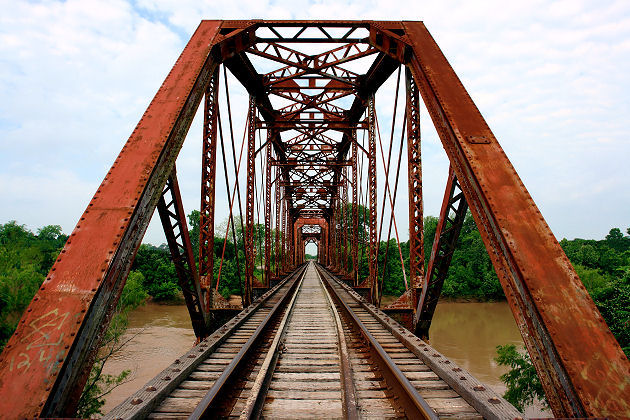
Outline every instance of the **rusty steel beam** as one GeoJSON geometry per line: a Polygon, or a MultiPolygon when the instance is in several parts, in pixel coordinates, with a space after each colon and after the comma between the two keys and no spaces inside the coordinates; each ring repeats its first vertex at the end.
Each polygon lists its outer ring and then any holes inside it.
{"type": "Polygon", "coordinates": [[[201,196],[199,230],[199,272],[202,295],[202,304],[205,310],[209,311],[212,307],[212,290],[214,259],[214,227],[215,193],[216,163],[218,104],[219,82],[218,67],[211,78],[205,92],[204,103],[204,115],[202,147],[201,190],[201,196]]]}
{"type": "Polygon", "coordinates": [[[369,192],[368,196],[369,214],[369,248],[368,265],[369,263],[368,286],[371,289],[370,298],[373,304],[379,301],[378,296],[377,271],[378,248],[379,246],[377,236],[377,187],[376,156],[377,152],[376,145],[376,114],[374,100],[374,95],[369,97],[367,110],[369,123],[369,131],[368,140],[369,146],[368,165],[368,188],[369,192]]]}
{"type": "MultiPolygon", "coordinates": [[[[272,236],[271,227],[272,207],[271,203],[272,187],[272,165],[270,164],[272,156],[272,147],[270,143],[267,147],[267,161],[265,177],[265,189],[266,187],[265,198],[264,220],[265,226],[265,286],[270,287],[271,263],[271,241],[272,243],[271,234],[272,236]]],[[[268,133],[268,137],[271,137],[271,133],[268,133]]]]}
{"type": "Polygon", "coordinates": [[[287,245],[288,235],[287,213],[288,213],[287,205],[286,190],[282,198],[283,202],[282,221],[282,233],[283,231],[282,240],[282,271],[284,274],[287,270],[287,259],[288,249],[287,245]]]}
{"type": "Polygon", "coordinates": [[[176,174],[176,170],[174,165],[173,170],[166,183],[165,189],[157,204],[157,209],[165,234],[178,279],[178,283],[182,291],[191,319],[193,329],[198,340],[202,340],[211,333],[210,326],[211,316],[209,312],[210,308],[203,305],[203,298],[199,275],[198,275],[187,226],[186,219],[176,174]]]}
{"type": "Polygon", "coordinates": [[[422,175],[421,152],[420,111],[420,101],[419,92],[410,70],[406,68],[406,106],[408,165],[409,225],[409,253],[411,302],[412,308],[416,308],[418,301],[418,290],[424,277],[424,246],[423,213],[422,175]]]}
{"type": "Polygon", "coordinates": [[[254,281],[254,268],[255,264],[254,243],[254,222],[255,200],[255,162],[256,158],[255,153],[256,147],[255,143],[256,137],[256,130],[255,126],[256,114],[256,108],[254,98],[250,96],[248,115],[247,154],[247,166],[246,171],[247,182],[246,205],[245,245],[245,255],[246,261],[245,266],[246,272],[244,292],[244,306],[249,306],[252,301],[252,293],[254,281]]]}
{"type": "MultiPolygon", "coordinates": [[[[276,265],[275,270],[276,278],[280,277],[280,264],[281,260],[280,241],[280,232],[282,228],[280,224],[280,217],[282,210],[282,192],[278,183],[276,183],[276,225],[275,252],[275,256],[274,261],[276,265]]],[[[276,169],[276,173],[280,172],[276,169]]]]}
{"type": "Polygon", "coordinates": [[[0,412],[19,418],[71,416],[87,378],[101,338],[112,315],[137,249],[160,197],[177,155],[216,63],[209,55],[220,27],[221,21],[203,21],[197,29],[87,207],[37,294],[27,309],[2,354],[0,362],[0,412]]]}
{"type": "Polygon", "coordinates": [[[356,135],[356,131],[354,131],[352,135],[353,136],[352,143],[352,191],[352,269],[352,285],[356,287],[359,283],[358,278],[358,211],[358,145],[356,135]]]}
{"type": "Polygon", "coordinates": [[[335,222],[337,226],[335,234],[335,268],[338,273],[341,273],[342,261],[342,215],[341,196],[335,202],[335,215],[336,219],[335,222]]]}
{"type": "MultiPolygon", "coordinates": [[[[348,276],[349,271],[348,266],[348,210],[347,206],[348,202],[348,183],[344,180],[341,187],[342,191],[341,198],[341,207],[342,205],[341,217],[342,225],[341,223],[342,237],[342,271],[344,276],[348,276]]],[[[345,171],[344,167],[341,171],[345,171]]]]}
{"type": "Polygon", "coordinates": [[[403,22],[414,54],[408,63],[472,212],[518,325],[555,415],[563,417],[581,417],[630,416],[630,363],[619,346],[528,192],[491,131],[434,40],[421,22],[403,22]]]}
{"type": "Polygon", "coordinates": [[[429,340],[429,330],[436,306],[445,280],[461,229],[463,225],[468,207],[465,199],[452,168],[449,168],[449,174],[431,253],[422,287],[422,293],[416,307],[416,313],[414,317],[414,333],[425,341],[429,340]]]}

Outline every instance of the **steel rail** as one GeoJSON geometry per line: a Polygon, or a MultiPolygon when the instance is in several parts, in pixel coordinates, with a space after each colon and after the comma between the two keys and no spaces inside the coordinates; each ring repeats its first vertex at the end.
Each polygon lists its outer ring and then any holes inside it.
{"type": "Polygon", "coordinates": [[[326,288],[318,269],[316,273],[319,279],[327,300],[329,302],[335,322],[339,346],[340,374],[341,377],[343,410],[344,418],[354,420],[359,418],[357,404],[357,397],[352,374],[351,363],[342,322],[330,294],[326,288]]]}
{"type": "Polygon", "coordinates": [[[291,292],[305,275],[307,265],[303,265],[296,273],[295,277],[284,296],[276,303],[241,349],[224,370],[212,387],[206,394],[190,416],[189,420],[205,418],[213,418],[217,417],[217,410],[222,398],[229,389],[229,385],[236,379],[236,375],[241,371],[243,366],[248,360],[248,358],[270,323],[292,294],[291,292]]]}
{"type": "Polygon", "coordinates": [[[304,273],[299,280],[294,292],[281,321],[273,340],[260,369],[255,379],[244,407],[239,417],[241,420],[250,419],[257,419],[261,417],[265,397],[280,354],[280,348],[282,344],[282,339],[285,335],[287,325],[304,278],[304,273]]]}
{"type": "Polygon", "coordinates": [[[437,415],[406,377],[376,339],[358,317],[349,305],[340,297],[331,283],[330,275],[318,266],[316,267],[332,297],[342,310],[345,315],[347,320],[351,322],[367,342],[372,358],[378,366],[388,386],[392,388],[394,393],[398,398],[399,403],[409,418],[419,418],[437,420],[437,415]]]}
{"type": "Polygon", "coordinates": [[[183,382],[187,380],[189,375],[229,339],[257,313],[264,313],[273,305],[277,296],[283,294],[286,286],[298,273],[290,273],[275,286],[266,292],[250,306],[246,308],[222,326],[218,328],[207,338],[180,357],[172,364],[160,372],[141,389],[132,394],[102,418],[106,420],[121,419],[144,419],[158,406],[162,403],[164,399],[183,382]],[[165,380],[166,376],[172,379],[165,380]]]}

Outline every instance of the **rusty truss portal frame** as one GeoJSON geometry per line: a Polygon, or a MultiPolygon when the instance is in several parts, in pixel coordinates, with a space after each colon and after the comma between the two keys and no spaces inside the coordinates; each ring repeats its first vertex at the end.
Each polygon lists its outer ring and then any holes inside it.
{"type": "MultiPolygon", "coordinates": [[[[223,145],[218,104],[220,65],[229,70],[243,85],[251,97],[247,118],[245,232],[245,304],[251,303],[253,288],[269,286],[270,277],[289,272],[304,259],[304,243],[317,242],[321,262],[366,293],[370,300],[378,302],[376,154],[377,121],[374,103],[374,92],[400,67],[405,66],[411,263],[409,309],[414,311],[416,333],[426,334],[464,212],[470,208],[556,417],[630,416],[630,365],[498,142],[427,29],[422,22],[350,21],[202,21],[102,182],[4,350],[0,360],[0,412],[20,417],[58,417],[72,415],[98,348],[152,214],[158,207],[198,338],[206,336],[212,329],[214,223],[217,132],[223,145]],[[450,160],[451,169],[434,248],[424,273],[419,103],[422,98],[450,160]],[[173,165],[201,100],[204,104],[200,254],[199,274],[195,266],[173,165]],[[259,194],[265,199],[265,266],[262,281],[255,277],[254,198],[259,194]],[[265,184],[256,190],[255,170],[257,153],[264,153],[265,184]],[[368,267],[366,278],[359,278],[360,259],[367,256],[368,267]],[[254,61],[263,59],[277,66],[258,71],[254,61]],[[364,186],[356,176],[365,167],[369,178],[364,186]],[[265,142],[256,150],[256,137],[263,131],[265,142]],[[358,155],[368,160],[357,169],[358,155]],[[302,50],[305,45],[318,45],[318,49],[302,50]],[[369,140],[359,145],[359,133],[369,140]],[[359,219],[365,222],[361,231],[356,224],[359,219]],[[272,228],[276,230],[272,254],[272,228]]],[[[237,184],[231,196],[241,191],[237,184]]]]}

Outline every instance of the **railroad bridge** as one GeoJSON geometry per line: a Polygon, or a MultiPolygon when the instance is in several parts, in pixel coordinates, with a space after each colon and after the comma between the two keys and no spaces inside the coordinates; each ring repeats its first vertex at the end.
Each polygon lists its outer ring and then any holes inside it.
{"type": "Polygon", "coordinates": [[[73,417],[76,405],[150,219],[157,208],[198,342],[194,347],[106,416],[110,418],[232,417],[460,417],[517,418],[523,415],[460,367],[433,349],[427,340],[430,324],[466,212],[471,211],[555,416],[560,417],[630,417],[630,365],[500,145],[422,21],[228,21],[202,21],[97,190],[0,357],[0,417],[73,417]],[[451,164],[431,255],[424,255],[420,111],[423,103],[451,164]],[[196,264],[174,164],[198,108],[203,114],[199,258],[196,264]],[[242,306],[232,306],[217,293],[224,258],[214,252],[216,180],[224,179],[230,209],[224,242],[239,244],[236,226],[243,230],[242,306]],[[382,305],[382,289],[387,267],[379,267],[381,240],[388,241],[384,252],[400,254],[406,291],[392,305],[382,305]],[[409,266],[405,268],[398,238],[402,227],[395,222],[395,210],[401,177],[406,185],[409,220],[409,266]],[[228,81],[236,78],[250,96],[242,116],[233,112],[228,81]],[[390,117],[380,126],[375,98],[381,86],[396,86],[379,106],[390,117]],[[236,150],[234,120],[244,120],[241,155],[236,150]],[[317,244],[317,262],[305,262],[305,244],[317,244]],[[397,245],[389,246],[392,229],[397,245]],[[246,180],[241,191],[238,173],[246,180]]]}

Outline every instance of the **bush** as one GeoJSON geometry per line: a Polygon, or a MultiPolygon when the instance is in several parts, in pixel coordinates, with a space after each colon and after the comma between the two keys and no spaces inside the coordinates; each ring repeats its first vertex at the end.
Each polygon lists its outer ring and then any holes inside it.
{"type": "Polygon", "coordinates": [[[500,379],[507,385],[507,389],[504,398],[516,407],[519,411],[523,411],[524,407],[531,404],[537,399],[541,401],[545,401],[545,395],[543,389],[529,355],[524,348],[522,353],[516,350],[516,346],[510,343],[509,345],[497,346],[497,356],[495,360],[499,365],[511,367],[510,371],[500,376],[500,379]]]}

